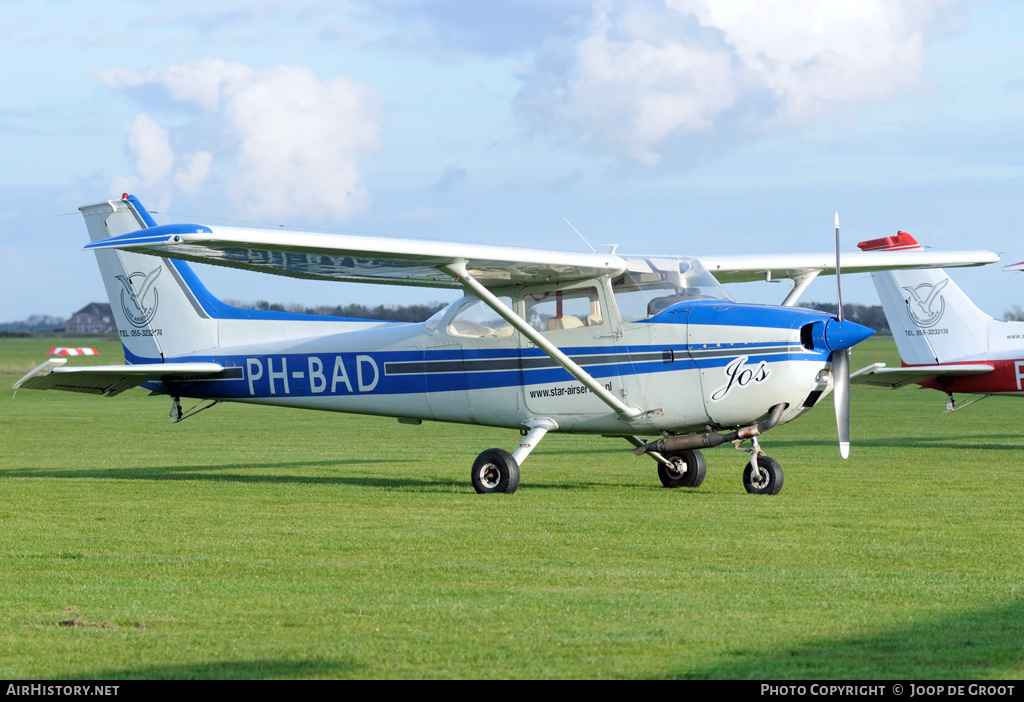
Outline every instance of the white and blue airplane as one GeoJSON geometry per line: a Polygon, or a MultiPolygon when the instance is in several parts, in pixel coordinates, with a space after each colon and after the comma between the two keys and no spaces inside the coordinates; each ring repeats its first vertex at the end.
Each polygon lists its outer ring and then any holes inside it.
{"type": "MultiPolygon", "coordinates": [[[[193,224],[158,224],[133,195],[81,208],[116,320],[127,366],[63,367],[64,359],[50,359],[19,380],[14,389],[58,389],[112,396],[139,385],[172,398],[172,419],[185,419],[179,398],[238,402],[396,417],[400,422],[447,421],[518,429],[524,438],[512,453],[496,447],[483,451],[472,464],[471,483],[478,493],[512,493],[519,487],[520,467],[546,433],[556,431],[620,437],[655,460],[661,482],[668,487],[699,487],[706,475],[703,449],[731,442],[748,453],[742,480],[748,493],[777,494],[784,484],[781,466],[761,451],[758,436],[809,411],[834,388],[842,457],[849,449],[848,349],[874,332],[838,317],[793,306],[802,291],[818,273],[838,273],[838,255],[818,254],[716,257],[648,256],[574,252],[193,224]],[[461,288],[465,295],[422,323],[402,324],[240,309],[224,304],[203,287],[187,260],[303,278],[461,288]],[[791,278],[795,287],[781,306],[736,304],[719,282],[791,278]]],[[[858,253],[842,254],[843,270],[979,265],[999,258],[988,252],[917,252],[881,257],[858,253]]]]}

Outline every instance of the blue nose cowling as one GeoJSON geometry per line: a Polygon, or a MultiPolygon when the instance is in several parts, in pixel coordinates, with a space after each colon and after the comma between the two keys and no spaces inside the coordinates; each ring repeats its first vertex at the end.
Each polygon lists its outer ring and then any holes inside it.
{"type": "Polygon", "coordinates": [[[841,322],[835,319],[831,319],[826,322],[825,331],[825,342],[830,350],[835,351],[849,348],[873,335],[875,331],[869,328],[851,321],[845,320],[841,322]]]}

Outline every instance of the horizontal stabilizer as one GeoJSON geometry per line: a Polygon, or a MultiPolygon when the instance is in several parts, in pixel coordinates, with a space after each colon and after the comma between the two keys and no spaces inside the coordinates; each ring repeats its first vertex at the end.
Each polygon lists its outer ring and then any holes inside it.
{"type": "Polygon", "coordinates": [[[205,378],[224,371],[221,364],[202,362],[100,366],[61,367],[68,361],[64,357],[47,360],[28,373],[13,385],[13,389],[61,390],[107,396],[114,396],[149,381],[173,379],[205,378]]]}
{"type": "Polygon", "coordinates": [[[912,366],[897,368],[885,368],[883,363],[877,363],[851,374],[851,383],[881,386],[895,389],[910,384],[914,384],[926,380],[942,377],[958,377],[982,375],[994,371],[994,366],[985,363],[963,364],[947,364],[920,366],[912,366]]]}

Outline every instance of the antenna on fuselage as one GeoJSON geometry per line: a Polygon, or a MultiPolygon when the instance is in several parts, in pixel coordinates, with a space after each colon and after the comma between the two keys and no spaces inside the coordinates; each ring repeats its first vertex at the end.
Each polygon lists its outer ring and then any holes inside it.
{"type": "Polygon", "coordinates": [[[566,223],[583,241],[593,253],[597,253],[597,251],[586,239],[567,219],[568,218],[563,217],[563,219],[566,223]]]}

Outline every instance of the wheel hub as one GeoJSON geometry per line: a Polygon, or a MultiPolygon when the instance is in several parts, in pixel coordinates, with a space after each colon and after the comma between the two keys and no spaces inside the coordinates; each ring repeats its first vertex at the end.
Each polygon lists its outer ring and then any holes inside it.
{"type": "Polygon", "coordinates": [[[481,484],[487,488],[492,489],[497,487],[500,480],[500,473],[494,463],[488,463],[481,467],[479,471],[479,476],[481,484]]]}
{"type": "Polygon", "coordinates": [[[752,472],[750,480],[752,486],[758,489],[764,489],[770,481],[768,471],[759,468],[756,472],[752,472]]]}
{"type": "Polygon", "coordinates": [[[687,469],[686,463],[681,459],[671,460],[671,465],[666,467],[667,473],[674,479],[681,478],[685,473],[687,469]]]}

